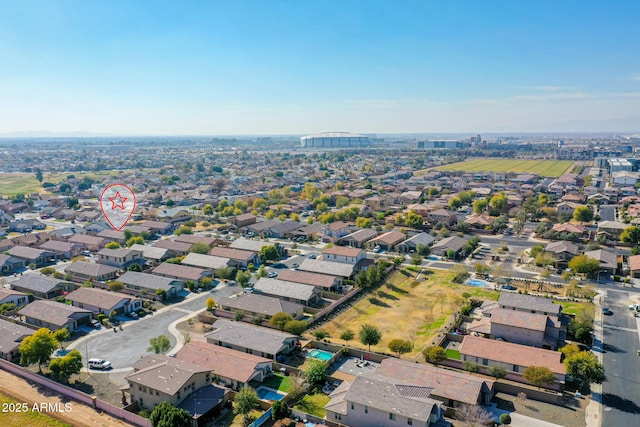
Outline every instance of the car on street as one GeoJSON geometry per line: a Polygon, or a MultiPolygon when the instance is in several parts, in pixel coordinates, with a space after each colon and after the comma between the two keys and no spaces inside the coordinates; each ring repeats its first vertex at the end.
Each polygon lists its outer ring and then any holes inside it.
{"type": "Polygon", "coordinates": [[[286,264],[280,263],[276,263],[271,265],[272,268],[280,269],[287,268],[286,264]]]}
{"type": "Polygon", "coordinates": [[[614,313],[607,307],[602,307],[602,314],[607,315],[611,315],[614,313]]]}
{"type": "Polygon", "coordinates": [[[294,263],[290,266],[293,268],[294,268],[294,269],[299,267],[299,264],[298,263],[294,263]]]}
{"type": "Polygon", "coordinates": [[[314,254],[312,254],[307,258],[311,259],[315,259],[318,257],[314,254]]]}
{"type": "Polygon", "coordinates": [[[269,278],[274,278],[278,276],[278,273],[274,272],[269,272],[268,275],[269,278]]]}
{"type": "Polygon", "coordinates": [[[92,358],[88,360],[88,365],[89,369],[99,369],[103,370],[110,369],[111,367],[111,362],[108,361],[104,359],[96,358],[92,358]]]}

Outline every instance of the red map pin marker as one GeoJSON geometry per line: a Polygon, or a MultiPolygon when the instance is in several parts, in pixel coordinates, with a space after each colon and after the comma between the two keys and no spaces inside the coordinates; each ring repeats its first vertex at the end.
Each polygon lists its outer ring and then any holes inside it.
{"type": "Polygon", "coordinates": [[[122,184],[112,184],[104,189],[100,197],[100,205],[106,219],[114,230],[119,231],[123,228],[131,217],[135,209],[136,203],[135,193],[126,185],[122,184]]]}

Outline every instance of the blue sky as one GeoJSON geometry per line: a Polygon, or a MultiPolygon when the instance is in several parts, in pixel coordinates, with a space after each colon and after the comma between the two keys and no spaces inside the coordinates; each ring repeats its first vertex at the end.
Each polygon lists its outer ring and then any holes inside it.
{"type": "Polygon", "coordinates": [[[640,2],[636,1],[339,1],[54,1],[4,0],[0,20],[0,133],[36,130],[59,132],[85,131],[115,134],[292,134],[334,130],[376,133],[422,132],[587,131],[640,130],[640,24],[640,2]]]}

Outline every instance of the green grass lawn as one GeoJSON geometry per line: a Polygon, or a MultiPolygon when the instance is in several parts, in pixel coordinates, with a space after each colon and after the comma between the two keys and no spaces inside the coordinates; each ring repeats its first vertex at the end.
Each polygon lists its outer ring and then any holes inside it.
{"type": "Polygon", "coordinates": [[[489,159],[485,158],[475,158],[461,162],[440,166],[433,169],[440,170],[474,172],[503,172],[526,173],[532,173],[547,177],[558,177],[570,169],[573,164],[573,161],[539,160],[489,159]]]}
{"type": "MultiPolygon", "coordinates": [[[[27,412],[20,412],[14,411],[4,412],[0,412],[0,425],[4,427],[66,427],[70,425],[47,416],[39,412],[31,411],[31,407],[27,412]]],[[[6,404],[14,404],[19,403],[14,400],[0,393],[0,406],[4,409],[6,404]]]]}
{"type": "Polygon", "coordinates": [[[263,381],[263,385],[270,388],[275,389],[282,392],[287,393],[291,390],[291,381],[290,377],[285,376],[278,374],[274,374],[263,381]]]}
{"type": "Polygon", "coordinates": [[[317,394],[307,395],[296,405],[293,407],[296,409],[321,418],[324,418],[326,414],[324,407],[330,400],[329,396],[323,393],[315,393],[317,394]]]}
{"type": "Polygon", "coordinates": [[[589,311],[594,314],[595,307],[592,303],[584,302],[559,301],[552,301],[556,304],[563,306],[562,313],[576,315],[581,309],[585,309],[589,311]]]}
{"type": "Polygon", "coordinates": [[[446,353],[447,358],[456,360],[460,360],[460,352],[457,350],[452,349],[448,349],[447,348],[446,353]]]}

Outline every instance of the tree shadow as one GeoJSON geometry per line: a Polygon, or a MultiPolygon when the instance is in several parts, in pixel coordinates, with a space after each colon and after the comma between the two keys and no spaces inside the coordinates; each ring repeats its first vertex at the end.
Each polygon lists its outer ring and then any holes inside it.
{"type": "Polygon", "coordinates": [[[402,294],[406,294],[409,292],[407,291],[402,289],[390,283],[387,283],[386,286],[390,291],[402,294]]]}
{"type": "Polygon", "coordinates": [[[389,293],[379,290],[378,292],[377,290],[377,295],[382,298],[387,299],[395,300],[399,300],[399,298],[389,293]]]}
{"type": "Polygon", "coordinates": [[[603,405],[619,410],[626,413],[636,414],[640,414],[640,407],[634,402],[626,398],[620,397],[620,396],[608,393],[603,393],[603,405]]]}
{"type": "Polygon", "coordinates": [[[390,306],[390,305],[384,302],[379,299],[374,297],[370,297],[368,300],[370,303],[377,306],[389,308],[390,306]]]}
{"type": "Polygon", "coordinates": [[[399,270],[400,274],[405,275],[403,276],[407,277],[411,276],[411,273],[409,271],[403,270],[399,270]]]}

